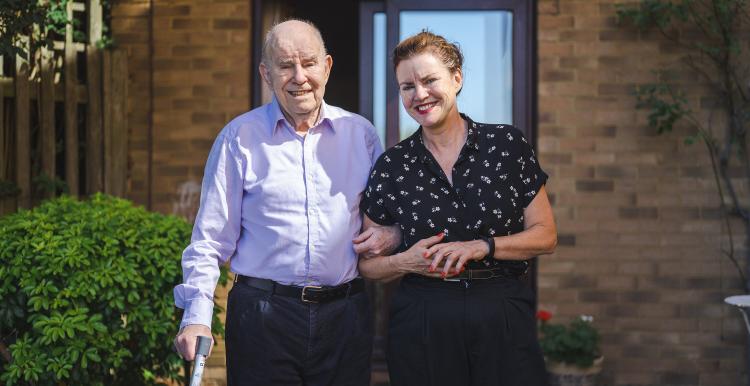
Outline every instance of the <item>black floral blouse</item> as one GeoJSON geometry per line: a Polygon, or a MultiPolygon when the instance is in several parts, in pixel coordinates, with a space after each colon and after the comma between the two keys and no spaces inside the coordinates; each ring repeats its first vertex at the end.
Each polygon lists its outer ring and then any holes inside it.
{"type": "MultiPolygon", "coordinates": [[[[403,247],[407,248],[421,239],[445,232],[444,242],[476,240],[479,235],[492,237],[518,233],[524,230],[523,212],[549,177],[540,167],[533,150],[519,130],[513,126],[476,123],[462,114],[469,127],[466,141],[453,168],[452,186],[435,159],[423,144],[421,127],[411,136],[383,153],[377,161],[370,175],[361,206],[369,218],[381,225],[399,224],[403,232],[403,247]]],[[[473,261],[468,264],[469,269],[487,268],[499,264],[498,260],[487,258],[482,261],[473,261]]]]}

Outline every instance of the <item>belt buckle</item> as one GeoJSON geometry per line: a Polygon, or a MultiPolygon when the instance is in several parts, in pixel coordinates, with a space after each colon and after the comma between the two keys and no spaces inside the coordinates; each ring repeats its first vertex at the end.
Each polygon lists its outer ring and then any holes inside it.
{"type": "Polygon", "coordinates": [[[317,301],[306,299],[307,291],[309,289],[322,289],[322,287],[321,286],[307,285],[309,286],[305,286],[302,288],[301,297],[301,301],[307,303],[320,303],[317,301]]]}
{"type": "Polygon", "coordinates": [[[469,270],[464,271],[467,273],[468,277],[460,277],[461,273],[457,274],[456,276],[443,278],[443,281],[449,282],[453,282],[470,281],[473,279],[472,274],[472,270],[469,269],[469,270]]]}

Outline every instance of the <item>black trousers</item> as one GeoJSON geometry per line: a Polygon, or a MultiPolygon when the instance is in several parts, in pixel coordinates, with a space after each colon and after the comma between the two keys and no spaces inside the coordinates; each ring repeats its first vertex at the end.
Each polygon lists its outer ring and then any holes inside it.
{"type": "Polygon", "coordinates": [[[236,282],[229,294],[226,320],[227,386],[286,385],[369,385],[372,344],[372,321],[368,298],[364,292],[328,303],[316,304],[304,303],[300,299],[282,296],[247,286],[236,282]]]}
{"type": "Polygon", "coordinates": [[[450,282],[407,275],[403,280],[391,303],[387,358],[392,386],[437,385],[508,386],[542,386],[548,383],[543,357],[537,341],[533,299],[533,293],[522,281],[511,279],[473,280],[467,286],[465,282],[450,282]]]}

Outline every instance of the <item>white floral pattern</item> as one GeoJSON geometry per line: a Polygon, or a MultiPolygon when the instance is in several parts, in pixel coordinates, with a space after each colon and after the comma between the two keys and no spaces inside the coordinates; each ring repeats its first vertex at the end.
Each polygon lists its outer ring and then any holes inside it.
{"type": "MultiPolygon", "coordinates": [[[[533,150],[519,130],[513,126],[476,123],[466,116],[461,116],[470,123],[467,139],[452,170],[453,186],[449,181],[432,155],[422,143],[421,128],[411,136],[385,152],[375,164],[363,196],[361,207],[372,220],[383,225],[399,224],[404,233],[404,246],[408,247],[418,241],[443,231],[447,234],[443,241],[466,241],[476,239],[480,236],[498,236],[514,234],[523,230],[523,210],[532,200],[542,185],[546,183],[547,175],[540,167],[533,150]]],[[[468,268],[481,268],[498,264],[495,259],[486,259],[481,262],[471,262],[468,268]]]]}

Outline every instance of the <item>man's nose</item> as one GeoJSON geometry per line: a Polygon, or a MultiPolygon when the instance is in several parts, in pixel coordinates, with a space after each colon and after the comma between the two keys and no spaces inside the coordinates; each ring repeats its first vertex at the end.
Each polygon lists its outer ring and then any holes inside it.
{"type": "Polygon", "coordinates": [[[305,70],[301,64],[296,64],[294,68],[294,74],[293,81],[298,84],[302,84],[306,82],[307,80],[305,70]]]}

